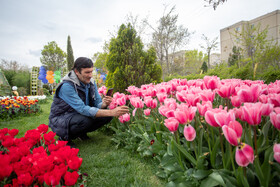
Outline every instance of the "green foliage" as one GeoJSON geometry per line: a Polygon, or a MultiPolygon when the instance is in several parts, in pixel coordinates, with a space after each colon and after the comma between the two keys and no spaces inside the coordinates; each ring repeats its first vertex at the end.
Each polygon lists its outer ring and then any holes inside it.
{"type": "Polygon", "coordinates": [[[22,71],[18,72],[13,76],[12,81],[12,86],[23,87],[29,89],[30,85],[30,73],[27,71],[22,71]]]}
{"type": "Polygon", "coordinates": [[[106,82],[106,87],[114,87],[116,92],[124,92],[127,87],[131,85],[139,86],[143,84],[154,82],[161,82],[161,70],[160,66],[156,62],[156,53],[153,47],[146,51],[143,50],[143,45],[139,36],[137,36],[136,30],[129,24],[124,26],[124,24],[120,26],[117,37],[111,39],[109,47],[109,52],[106,61],[106,66],[109,71],[106,82]]]}
{"type": "Polygon", "coordinates": [[[8,69],[10,70],[4,70],[4,68],[2,72],[4,73],[4,74],[7,80],[10,85],[13,85],[12,78],[13,80],[14,75],[16,75],[16,71],[12,70],[8,69]]]}
{"type": "Polygon", "coordinates": [[[70,36],[68,34],[67,45],[67,67],[68,71],[70,71],[74,65],[74,59],[73,50],[72,48],[70,36]]]}
{"type": "Polygon", "coordinates": [[[42,57],[40,59],[41,63],[45,66],[46,66],[48,70],[53,70],[51,71],[59,70],[65,65],[66,61],[65,62],[66,53],[59,47],[55,41],[51,41],[53,42],[48,42],[48,44],[44,46],[44,48],[41,52],[42,57]]]}
{"type": "Polygon", "coordinates": [[[109,53],[103,52],[105,53],[95,53],[93,59],[95,61],[94,64],[95,68],[99,70],[97,71],[102,74],[103,74],[107,73],[106,62],[108,54],[109,53]]]}
{"type": "Polygon", "coordinates": [[[204,60],[207,60],[207,58],[205,54],[204,55],[202,51],[194,50],[190,50],[185,53],[185,66],[184,71],[185,71],[184,75],[189,74],[200,73],[200,70],[204,60]]]}
{"type": "Polygon", "coordinates": [[[280,80],[280,69],[278,68],[272,67],[274,66],[269,66],[263,73],[259,74],[257,78],[263,80],[264,80],[265,83],[268,84],[272,82],[275,82],[276,80],[280,80]]]}

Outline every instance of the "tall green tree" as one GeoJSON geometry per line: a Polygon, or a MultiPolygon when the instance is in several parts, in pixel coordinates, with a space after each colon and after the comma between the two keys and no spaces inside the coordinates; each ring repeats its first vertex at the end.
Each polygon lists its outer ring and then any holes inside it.
{"type": "Polygon", "coordinates": [[[154,48],[150,48],[146,51],[143,50],[143,44],[141,40],[136,31],[130,23],[126,25],[122,24],[119,29],[117,37],[111,38],[109,46],[109,51],[108,56],[106,60],[106,66],[109,71],[107,76],[106,85],[108,87],[114,87],[115,91],[124,92],[127,87],[132,85],[139,86],[150,83],[155,82],[160,82],[162,74],[161,67],[157,64],[156,59],[156,53],[154,48]]]}
{"type": "Polygon", "coordinates": [[[71,43],[71,39],[69,35],[68,34],[67,45],[67,69],[69,72],[72,68],[74,64],[74,58],[73,51],[71,43]]]}
{"type": "Polygon", "coordinates": [[[66,53],[59,47],[55,41],[51,41],[53,42],[48,42],[48,44],[44,46],[44,48],[41,52],[42,57],[40,59],[41,63],[45,66],[46,66],[48,70],[52,70],[53,71],[62,69],[66,64],[65,57],[66,59],[66,53]]]}

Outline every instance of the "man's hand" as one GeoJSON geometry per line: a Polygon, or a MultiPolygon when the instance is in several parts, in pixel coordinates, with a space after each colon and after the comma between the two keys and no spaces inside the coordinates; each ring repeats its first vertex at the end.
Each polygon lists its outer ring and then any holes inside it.
{"type": "Polygon", "coordinates": [[[101,108],[103,108],[103,109],[110,105],[110,103],[111,103],[113,98],[110,96],[105,96],[102,100],[103,104],[102,104],[101,108]]]}
{"type": "Polygon", "coordinates": [[[127,113],[129,113],[129,107],[127,106],[123,106],[125,105],[117,107],[116,108],[112,110],[112,115],[116,117],[123,115],[127,113]]]}

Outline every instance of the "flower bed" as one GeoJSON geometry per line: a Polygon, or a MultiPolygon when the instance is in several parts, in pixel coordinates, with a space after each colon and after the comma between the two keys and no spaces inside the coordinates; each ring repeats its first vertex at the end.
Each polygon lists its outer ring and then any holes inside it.
{"type": "Polygon", "coordinates": [[[5,97],[0,100],[1,109],[0,110],[0,118],[4,120],[7,119],[25,115],[33,113],[36,113],[40,111],[40,107],[38,104],[38,99],[32,100],[27,97],[15,97],[11,98],[9,97],[5,97]]]}
{"type": "MultiPolygon", "coordinates": [[[[126,90],[131,94],[115,93],[110,108],[126,104],[132,108],[130,113],[113,120],[109,127],[116,132],[113,139],[117,144],[131,150],[139,152],[142,156],[154,158],[159,162],[158,176],[167,179],[168,185],[197,186],[279,186],[280,182],[280,134],[280,80],[268,85],[260,81],[256,81],[233,79],[221,80],[215,76],[207,76],[202,79],[194,80],[176,79],[158,84],[143,85],[139,88],[132,85],[126,90]]],[[[101,87],[99,93],[106,94],[106,88],[101,87]]]]}
{"type": "Polygon", "coordinates": [[[82,163],[82,158],[78,157],[79,149],[70,148],[69,146],[66,146],[67,141],[57,141],[54,139],[55,135],[52,131],[48,132],[48,125],[42,124],[35,129],[27,130],[23,138],[18,138],[14,137],[18,134],[18,129],[7,129],[9,128],[0,129],[0,182],[1,186],[9,187],[10,186],[46,186],[44,185],[53,186],[72,186],[79,183],[82,187],[84,184],[83,178],[79,171],[79,168],[82,163]]]}

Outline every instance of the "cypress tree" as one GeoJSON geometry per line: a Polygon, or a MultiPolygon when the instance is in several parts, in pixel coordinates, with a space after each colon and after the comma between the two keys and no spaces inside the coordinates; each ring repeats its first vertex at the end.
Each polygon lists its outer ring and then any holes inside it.
{"type": "Polygon", "coordinates": [[[67,45],[67,68],[69,72],[72,68],[74,64],[74,60],[73,51],[72,49],[70,36],[68,34],[67,45]]]}

